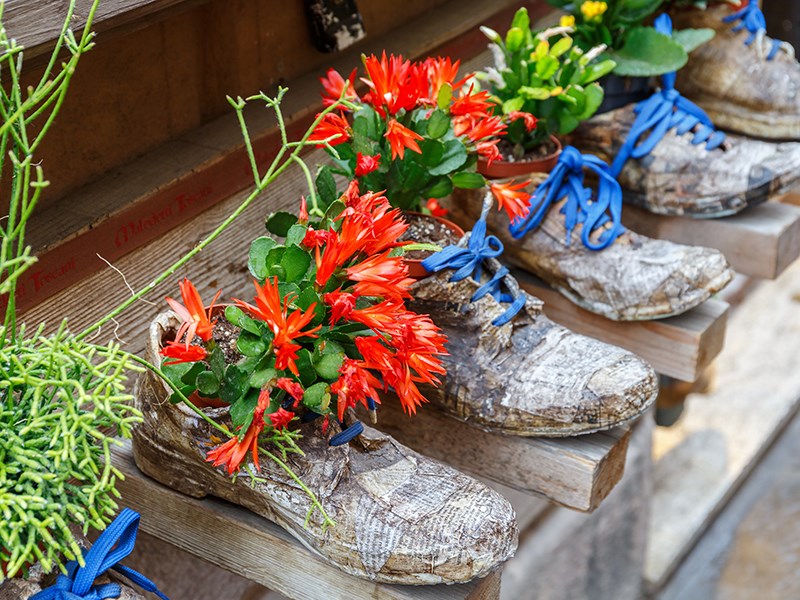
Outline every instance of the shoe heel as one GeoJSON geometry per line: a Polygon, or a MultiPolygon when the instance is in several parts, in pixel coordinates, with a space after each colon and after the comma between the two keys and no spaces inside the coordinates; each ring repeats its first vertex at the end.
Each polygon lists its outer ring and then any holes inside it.
{"type": "Polygon", "coordinates": [[[206,482],[202,481],[203,477],[197,477],[197,466],[179,455],[161,448],[151,439],[139,436],[134,432],[132,443],[134,460],[137,466],[143,473],[162,484],[190,497],[199,498],[205,497],[210,492],[210,485],[206,482]]]}

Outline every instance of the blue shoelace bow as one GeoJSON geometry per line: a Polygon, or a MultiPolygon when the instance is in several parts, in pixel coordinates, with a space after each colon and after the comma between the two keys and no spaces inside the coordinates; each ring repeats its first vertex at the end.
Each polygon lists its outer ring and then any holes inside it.
{"type": "MultiPolygon", "coordinates": [[[[736,32],[746,29],[750,34],[744,42],[747,46],[751,45],[758,35],[766,32],[766,21],[763,13],[758,5],[757,0],[750,0],[748,4],[738,11],[722,19],[724,23],[732,23],[739,22],[731,29],[736,32]]],[[[772,45],[769,52],[766,57],[768,61],[773,59],[779,51],[781,46],[781,42],[777,40],[771,40],[772,45]]]]}
{"type": "Polygon", "coordinates": [[[67,565],[67,575],[60,574],[54,585],[33,595],[29,600],[105,600],[119,597],[122,591],[120,585],[113,583],[94,585],[94,581],[109,569],[115,570],[146,591],[154,593],[163,600],[169,599],[158,590],[154,583],[139,573],[118,563],[130,554],[134,546],[139,525],[140,515],[131,509],[125,508],[100,536],[84,556],[85,566],[80,567],[76,561],[70,561],[67,565]]]}
{"type": "MultiPolygon", "coordinates": [[[[629,157],[640,158],[650,153],[671,129],[675,128],[678,135],[682,135],[695,128],[691,143],[695,145],[704,144],[709,151],[721,146],[725,139],[725,134],[716,130],[710,118],[702,109],[681,95],[675,88],[676,72],[671,72],[662,76],[662,89],[636,106],[634,110],[637,115],[626,140],[612,163],[610,171],[614,177],[618,177],[629,157]],[[649,131],[649,135],[640,143],[640,139],[649,131]]],[[[658,32],[668,35],[672,34],[672,22],[668,15],[662,14],[655,21],[655,28],[658,32]]]]}
{"type": "MultiPolygon", "coordinates": [[[[474,224],[467,247],[451,245],[425,259],[421,264],[429,272],[434,273],[447,269],[455,269],[455,273],[451,276],[450,281],[455,282],[471,277],[480,282],[483,260],[491,258],[495,258],[501,255],[504,249],[501,241],[493,235],[486,235],[486,223],[484,216],[474,224]]],[[[476,301],[488,294],[495,298],[498,302],[511,304],[506,311],[492,321],[492,325],[499,326],[507,323],[524,307],[526,300],[525,294],[521,293],[515,297],[503,291],[503,278],[510,273],[506,266],[501,266],[488,281],[482,284],[471,297],[471,301],[476,301]]]]}
{"type": "Polygon", "coordinates": [[[509,228],[513,237],[518,239],[526,234],[532,229],[539,226],[553,203],[565,197],[568,199],[560,211],[565,214],[566,244],[570,245],[572,232],[578,223],[582,223],[581,242],[591,250],[599,251],[612,244],[625,229],[621,224],[622,196],[620,185],[609,172],[607,164],[595,156],[582,154],[575,147],[567,146],[563,150],[558,162],[545,181],[540,184],[530,198],[530,210],[526,217],[514,221],[509,228]],[[588,168],[598,176],[599,182],[596,199],[591,198],[591,190],[584,186],[584,168],[588,168]],[[599,235],[598,243],[591,242],[590,236],[598,228],[606,225],[610,220],[613,225],[599,235]]]}

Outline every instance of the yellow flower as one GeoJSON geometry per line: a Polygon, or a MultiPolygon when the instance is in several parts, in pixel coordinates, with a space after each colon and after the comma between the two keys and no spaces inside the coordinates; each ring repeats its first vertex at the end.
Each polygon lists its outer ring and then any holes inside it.
{"type": "Polygon", "coordinates": [[[598,17],[605,13],[608,7],[607,3],[602,1],[590,1],[592,0],[583,2],[580,8],[585,20],[589,21],[598,17]]]}
{"type": "Polygon", "coordinates": [[[575,23],[575,17],[572,15],[565,15],[560,18],[559,26],[564,27],[574,27],[575,23]]]}

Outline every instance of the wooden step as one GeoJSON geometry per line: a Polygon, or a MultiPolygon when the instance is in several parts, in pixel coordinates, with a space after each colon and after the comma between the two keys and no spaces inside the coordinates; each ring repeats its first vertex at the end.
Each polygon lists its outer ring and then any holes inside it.
{"type": "Polygon", "coordinates": [[[722,251],[735,270],[743,274],[773,280],[800,256],[800,206],[782,202],[776,199],[744,210],[737,215],[716,219],[697,219],[656,215],[634,206],[625,206],[623,213],[623,223],[632,230],[650,237],[664,239],[683,244],[712,247],[722,251]]]}
{"type": "Polygon", "coordinates": [[[277,525],[243,508],[214,498],[195,499],[165,487],[141,473],[135,465],[130,444],[126,443],[123,447],[113,449],[113,463],[126,477],[117,484],[125,505],[141,513],[143,531],[201,558],[296,600],[350,600],[354,598],[373,598],[377,600],[498,600],[500,585],[500,570],[484,578],[462,585],[406,586],[379,584],[348,575],[317,557],[277,525]]]}
{"type": "Polygon", "coordinates": [[[712,299],[681,315],[659,320],[627,322],[612,321],[581,308],[536,278],[525,272],[516,269],[514,275],[525,290],[544,301],[544,313],[558,323],[575,331],[627,349],[649,362],[659,373],[685,381],[695,381],[721,350],[724,342],[728,308],[727,303],[712,299]]]}
{"type": "Polygon", "coordinates": [[[465,471],[522,492],[542,496],[558,504],[580,511],[590,512],[597,508],[622,477],[630,434],[627,427],[620,427],[604,432],[567,438],[529,438],[491,433],[456,420],[431,406],[423,406],[413,418],[405,415],[397,402],[385,402],[379,407],[377,427],[412,449],[465,471]]]}
{"type": "Polygon", "coordinates": [[[800,329],[800,263],[796,263],[775,281],[763,282],[747,296],[731,314],[726,345],[715,364],[716,375],[707,393],[688,395],[683,415],[673,427],[657,429],[654,436],[655,490],[645,575],[653,592],[661,587],[753,469],[776,438],[800,408],[800,371],[797,367],[797,342],[800,329]]]}

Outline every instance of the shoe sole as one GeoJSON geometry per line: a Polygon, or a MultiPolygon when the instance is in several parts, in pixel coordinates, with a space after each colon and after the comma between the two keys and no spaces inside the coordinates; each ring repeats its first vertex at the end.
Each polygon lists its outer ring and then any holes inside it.
{"type": "Polygon", "coordinates": [[[700,97],[696,101],[705,111],[718,128],[743,134],[748,136],[773,140],[800,140],[800,116],[750,111],[720,100],[700,97]]]}

